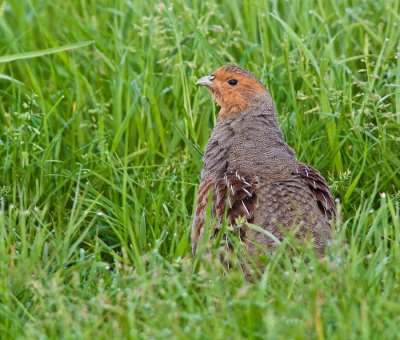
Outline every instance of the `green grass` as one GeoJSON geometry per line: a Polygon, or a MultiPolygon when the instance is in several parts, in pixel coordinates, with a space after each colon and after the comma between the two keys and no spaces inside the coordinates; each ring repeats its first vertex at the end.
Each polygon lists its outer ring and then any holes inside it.
{"type": "Polygon", "coordinates": [[[233,338],[287,338],[388,339],[397,337],[400,318],[400,6],[399,1],[245,1],[175,1],[172,6],[153,1],[65,1],[1,0],[0,5],[0,338],[31,338],[233,338]],[[273,96],[283,132],[301,161],[310,163],[324,174],[340,204],[332,245],[324,261],[314,260],[307,249],[299,249],[291,260],[284,256],[284,246],[268,261],[263,278],[253,283],[245,281],[239,269],[226,272],[220,265],[201,256],[191,257],[189,236],[193,206],[202,163],[201,153],[214,125],[217,110],[207,92],[194,86],[196,79],[227,63],[237,63],[259,75],[273,96]]]}

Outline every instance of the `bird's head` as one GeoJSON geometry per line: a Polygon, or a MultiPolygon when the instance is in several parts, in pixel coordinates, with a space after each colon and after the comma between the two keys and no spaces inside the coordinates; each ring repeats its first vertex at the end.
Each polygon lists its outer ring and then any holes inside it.
{"type": "Polygon", "coordinates": [[[205,76],[197,80],[196,85],[206,86],[210,91],[217,104],[221,107],[221,111],[219,113],[219,119],[245,111],[259,102],[270,98],[267,90],[263,84],[250,72],[240,67],[233,65],[219,67],[212,75],[205,76]]]}

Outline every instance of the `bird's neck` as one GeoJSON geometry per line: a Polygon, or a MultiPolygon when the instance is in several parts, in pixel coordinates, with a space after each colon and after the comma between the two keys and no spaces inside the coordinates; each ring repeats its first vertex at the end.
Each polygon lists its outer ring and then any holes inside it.
{"type": "Polygon", "coordinates": [[[275,167],[277,170],[291,162],[296,162],[295,154],[291,148],[285,143],[275,115],[273,107],[264,107],[249,111],[239,113],[220,120],[215,127],[207,144],[204,156],[205,166],[203,172],[203,176],[208,176],[208,174],[219,175],[230,169],[236,169],[241,171],[250,172],[275,167]]]}
{"type": "Polygon", "coordinates": [[[213,91],[212,94],[214,99],[218,104],[221,108],[218,114],[218,121],[228,118],[232,116],[236,116],[249,111],[268,112],[268,111],[272,112],[274,117],[274,109],[272,99],[270,95],[264,87],[262,91],[256,91],[252,90],[239,92],[229,95],[229,97],[223,96],[217,91],[213,91]]]}
{"type": "Polygon", "coordinates": [[[263,103],[260,105],[255,105],[256,103],[253,104],[245,110],[238,112],[230,112],[229,114],[222,108],[219,114],[218,122],[213,131],[213,135],[218,135],[218,138],[223,138],[227,143],[231,137],[236,137],[233,139],[242,138],[249,141],[261,139],[266,148],[270,143],[274,144],[277,142],[284,142],[283,136],[278,123],[273,104],[271,103],[263,103]]]}

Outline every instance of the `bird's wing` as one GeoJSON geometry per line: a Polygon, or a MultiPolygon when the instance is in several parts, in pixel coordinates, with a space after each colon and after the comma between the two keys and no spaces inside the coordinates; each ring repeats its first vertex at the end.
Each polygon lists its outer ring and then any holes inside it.
{"type": "Polygon", "coordinates": [[[317,203],[319,208],[324,215],[329,219],[333,218],[335,215],[335,205],[328,186],[325,180],[319,172],[314,168],[306,164],[301,163],[292,174],[293,175],[300,178],[302,182],[306,184],[311,191],[317,203]]]}
{"type": "MultiPolygon", "coordinates": [[[[197,245],[203,234],[204,224],[207,217],[207,207],[211,198],[211,218],[216,218],[219,224],[225,216],[230,224],[234,224],[236,219],[243,216],[247,221],[252,222],[257,204],[256,190],[259,186],[259,180],[257,176],[240,174],[236,171],[229,171],[216,180],[204,179],[200,184],[198,191],[197,205],[192,227],[192,231],[191,235],[192,241],[192,252],[196,252],[197,245]]],[[[217,228],[215,232],[218,232],[218,225],[217,228]]]]}

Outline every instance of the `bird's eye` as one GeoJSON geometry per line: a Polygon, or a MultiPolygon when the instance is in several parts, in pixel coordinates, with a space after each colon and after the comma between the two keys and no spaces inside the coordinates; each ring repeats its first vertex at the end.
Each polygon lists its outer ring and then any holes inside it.
{"type": "Polygon", "coordinates": [[[238,81],[235,79],[230,79],[229,81],[228,79],[228,84],[232,86],[233,86],[237,85],[238,81]]]}

